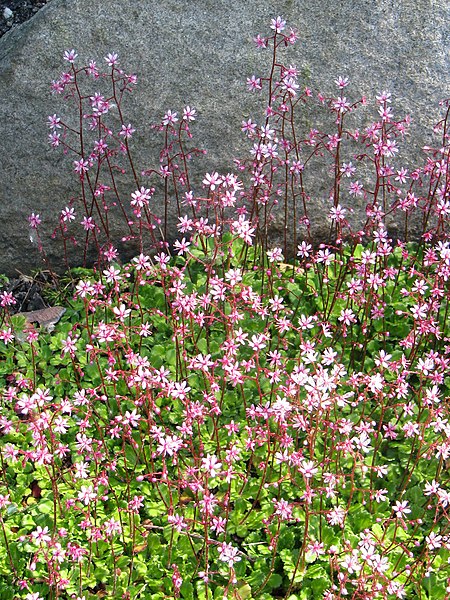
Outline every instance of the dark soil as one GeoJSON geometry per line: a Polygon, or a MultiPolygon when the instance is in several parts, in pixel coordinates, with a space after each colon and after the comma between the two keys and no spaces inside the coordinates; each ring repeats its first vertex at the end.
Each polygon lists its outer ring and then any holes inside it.
{"type": "Polygon", "coordinates": [[[11,29],[20,24],[25,22],[35,15],[41,8],[52,0],[0,0],[0,38],[11,29]],[[9,9],[13,14],[7,18],[5,18],[5,9],[9,9]]]}
{"type": "Polygon", "coordinates": [[[40,310],[47,307],[52,304],[48,297],[51,292],[55,293],[60,290],[58,279],[54,274],[47,271],[42,271],[31,277],[20,274],[15,278],[11,278],[6,282],[0,282],[0,292],[6,292],[12,294],[16,302],[15,304],[9,307],[9,313],[14,314],[18,312],[24,312],[40,310]]]}

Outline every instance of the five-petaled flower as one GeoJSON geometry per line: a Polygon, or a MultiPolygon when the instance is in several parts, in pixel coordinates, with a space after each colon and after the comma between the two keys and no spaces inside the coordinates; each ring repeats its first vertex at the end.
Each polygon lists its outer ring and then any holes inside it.
{"type": "Polygon", "coordinates": [[[68,50],[64,52],[64,57],[63,55],[64,60],[68,61],[69,63],[73,64],[78,55],[75,50],[71,49],[73,50],[68,51],[68,50]]]}
{"type": "Polygon", "coordinates": [[[91,501],[95,500],[97,497],[97,495],[95,491],[94,493],[93,486],[89,485],[87,486],[82,485],[78,494],[78,499],[82,501],[86,506],[90,504],[91,501]]]}
{"type": "Polygon", "coordinates": [[[122,123],[121,130],[118,135],[121,136],[125,138],[126,139],[130,139],[135,131],[136,131],[132,126],[131,124],[126,125],[122,123]]]}
{"type": "Polygon", "coordinates": [[[270,28],[274,30],[276,33],[280,33],[285,29],[286,25],[286,21],[281,18],[283,17],[279,16],[276,19],[272,19],[271,22],[270,28]]]}
{"type": "Polygon", "coordinates": [[[36,229],[41,223],[40,215],[33,212],[28,218],[29,223],[31,228],[36,229]]]}
{"type": "Polygon", "coordinates": [[[410,513],[411,513],[411,509],[409,508],[409,504],[406,500],[404,501],[397,501],[392,507],[397,517],[401,518],[406,515],[410,513]]]}
{"type": "Polygon", "coordinates": [[[239,550],[230,544],[224,542],[219,545],[219,560],[220,560],[228,564],[231,569],[235,563],[240,562],[242,558],[239,553],[239,550]]]}
{"type": "Polygon", "coordinates": [[[110,66],[112,67],[118,64],[119,62],[119,58],[117,53],[108,53],[106,57],[103,59],[107,62],[108,66],[110,66]]]}

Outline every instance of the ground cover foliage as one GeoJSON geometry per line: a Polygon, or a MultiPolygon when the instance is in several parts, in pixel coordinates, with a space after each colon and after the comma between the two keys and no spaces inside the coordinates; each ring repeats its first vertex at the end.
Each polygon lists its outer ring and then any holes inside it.
{"type": "MultiPolygon", "coordinates": [[[[248,77],[248,89],[264,96],[262,122],[244,121],[241,128],[253,145],[249,160],[236,160],[236,174],[206,173],[201,194],[195,194],[188,174],[189,160],[201,152],[190,147],[195,110],[168,111],[157,127],[165,139],[159,167],[139,173],[132,159],[133,128],[122,113],[122,103],[137,78],[122,71],[116,54],[108,55],[105,74],[95,63],[78,67],[74,50],[65,53],[69,68],[51,87],[77,109],[78,126],[55,114],[49,117],[51,145],[74,153],[74,169],[80,181],[80,196],[63,209],[56,233],[66,245],[77,242],[75,220],[83,225],[83,248],[95,247],[99,259],[93,269],[71,269],[57,301],[68,309],[52,333],[28,327],[23,316],[13,317],[15,298],[6,290],[0,296],[3,309],[0,336],[1,433],[0,524],[0,592],[2,599],[195,598],[387,599],[450,598],[449,475],[446,461],[450,458],[448,288],[450,270],[447,112],[436,128],[436,149],[429,147],[422,166],[410,171],[398,164],[397,152],[403,141],[409,119],[395,120],[387,91],[377,96],[375,121],[364,129],[346,128],[347,118],[366,102],[351,103],[342,93],[349,83],[343,75],[335,81],[340,95],[330,99],[302,87],[296,67],[280,64],[282,49],[294,43],[298,35],[279,17],[271,21],[271,33],[254,41],[273,57],[268,77],[248,77]],[[309,226],[305,170],[319,160],[335,176],[328,203],[329,243],[314,246],[309,226]],[[121,264],[107,223],[111,210],[121,211],[141,252],[128,264],[121,264]],[[317,101],[333,116],[335,132],[297,131],[297,112],[317,101]],[[152,202],[178,206],[180,239],[167,244],[162,220],[153,213],[152,202]],[[267,234],[275,205],[284,207],[286,231],[283,245],[271,247],[267,234]],[[120,196],[115,179],[126,163],[136,186],[127,200],[120,196]],[[366,203],[366,223],[355,230],[351,222],[351,204],[361,196],[366,203]],[[403,240],[392,241],[385,224],[400,213],[404,224],[403,240]],[[407,241],[411,222],[420,222],[423,236],[407,241]],[[108,96],[91,90],[107,82],[112,85],[108,96]],[[286,260],[293,241],[296,255],[286,260]]],[[[32,214],[29,223],[45,257],[45,241],[39,237],[40,215],[32,214]]]]}

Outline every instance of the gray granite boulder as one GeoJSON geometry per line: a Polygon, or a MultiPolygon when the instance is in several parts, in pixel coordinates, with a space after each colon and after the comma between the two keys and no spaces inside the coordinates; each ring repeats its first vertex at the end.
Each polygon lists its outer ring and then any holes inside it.
{"type": "MultiPolygon", "coordinates": [[[[268,58],[255,48],[253,36],[268,33],[271,18],[281,15],[300,33],[298,44],[282,52],[286,64],[299,65],[302,82],[327,94],[336,94],[335,78],[347,75],[352,83],[344,92],[355,101],[364,94],[371,102],[382,89],[391,91],[396,114],[412,114],[413,124],[404,157],[405,164],[412,164],[421,157],[421,147],[430,141],[431,126],[440,118],[439,100],[449,95],[449,7],[444,3],[421,0],[343,0],[339,2],[305,0],[173,0],[52,0],[33,18],[0,39],[0,119],[2,124],[0,186],[0,272],[14,275],[16,268],[25,273],[41,265],[35,235],[31,235],[26,216],[37,212],[43,221],[39,231],[53,268],[63,268],[63,246],[49,239],[58,222],[60,210],[81,193],[70,158],[49,146],[47,116],[56,113],[66,116],[68,110],[59,98],[50,94],[50,85],[67,65],[62,59],[65,50],[76,49],[79,64],[93,59],[102,64],[105,54],[118,52],[123,70],[138,73],[138,88],[124,102],[125,120],[137,128],[131,144],[138,171],[158,167],[161,138],[150,124],[160,121],[167,109],[181,112],[185,105],[196,107],[198,118],[193,127],[195,145],[206,150],[208,155],[193,162],[193,187],[199,194],[204,173],[211,171],[226,173],[234,170],[233,157],[247,157],[250,144],[240,130],[242,120],[251,116],[259,123],[263,120],[255,96],[246,91],[246,77],[263,74],[268,58]]],[[[326,174],[318,172],[310,182],[314,207],[311,213],[312,227],[319,239],[323,231],[326,196],[326,174]]],[[[127,203],[136,186],[132,179],[118,177],[118,185],[127,203]]],[[[322,119],[319,113],[308,112],[300,125],[309,129],[322,119]]],[[[170,237],[176,235],[176,209],[169,211],[167,226],[170,237]]],[[[81,247],[70,248],[70,264],[80,264],[83,259],[81,247]]],[[[112,230],[118,240],[127,232],[112,215],[112,230]]],[[[163,216],[159,185],[154,197],[154,210],[163,216]]],[[[137,252],[136,246],[121,244],[120,249],[126,258],[137,252]]],[[[274,222],[275,241],[283,226],[274,222]]]]}

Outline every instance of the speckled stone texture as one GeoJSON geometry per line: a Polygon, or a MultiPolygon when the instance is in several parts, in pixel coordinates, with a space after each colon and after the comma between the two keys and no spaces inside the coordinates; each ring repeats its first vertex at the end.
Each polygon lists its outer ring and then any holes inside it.
{"type": "MultiPolygon", "coordinates": [[[[80,62],[95,59],[102,63],[104,54],[118,51],[124,70],[138,73],[139,85],[124,107],[127,121],[137,127],[133,147],[138,169],[158,166],[160,140],[149,124],[160,120],[166,109],[181,110],[187,103],[198,110],[198,121],[193,128],[196,145],[209,151],[206,159],[196,160],[194,189],[200,192],[202,175],[208,170],[233,171],[233,156],[247,156],[249,143],[240,131],[241,120],[250,116],[260,123],[262,111],[256,112],[255,97],[246,92],[246,77],[262,74],[269,58],[256,49],[251,39],[258,33],[268,33],[271,18],[281,14],[301,34],[299,43],[283,52],[286,64],[297,64],[310,87],[331,95],[337,92],[333,81],[340,75],[350,77],[351,85],[345,90],[348,97],[355,100],[365,94],[371,103],[382,89],[391,91],[396,115],[410,113],[414,120],[407,152],[397,166],[414,162],[421,156],[421,147],[430,141],[431,125],[440,118],[439,100],[449,95],[449,3],[433,0],[343,0],[336,2],[309,0],[165,0],[53,0],[32,18],[0,39],[0,119],[2,124],[0,186],[0,272],[13,273],[16,267],[24,273],[41,264],[35,244],[30,243],[27,216],[34,210],[44,220],[42,234],[48,237],[57,223],[59,211],[77,191],[77,179],[71,172],[71,162],[48,145],[47,115],[62,112],[60,99],[50,96],[50,82],[64,70],[63,51],[76,48],[80,62]]],[[[312,211],[315,230],[320,237],[323,220],[323,202],[327,195],[327,175],[318,172],[309,184],[318,209],[312,211]]],[[[61,265],[62,248],[47,244],[53,266],[61,265]]],[[[132,181],[122,181],[124,193],[128,199],[135,186],[132,181]]],[[[315,127],[315,114],[309,114],[303,126],[315,127]]],[[[169,216],[169,231],[175,234],[175,217],[169,216]]],[[[82,260],[75,251],[70,258],[73,265],[82,260]]]]}

